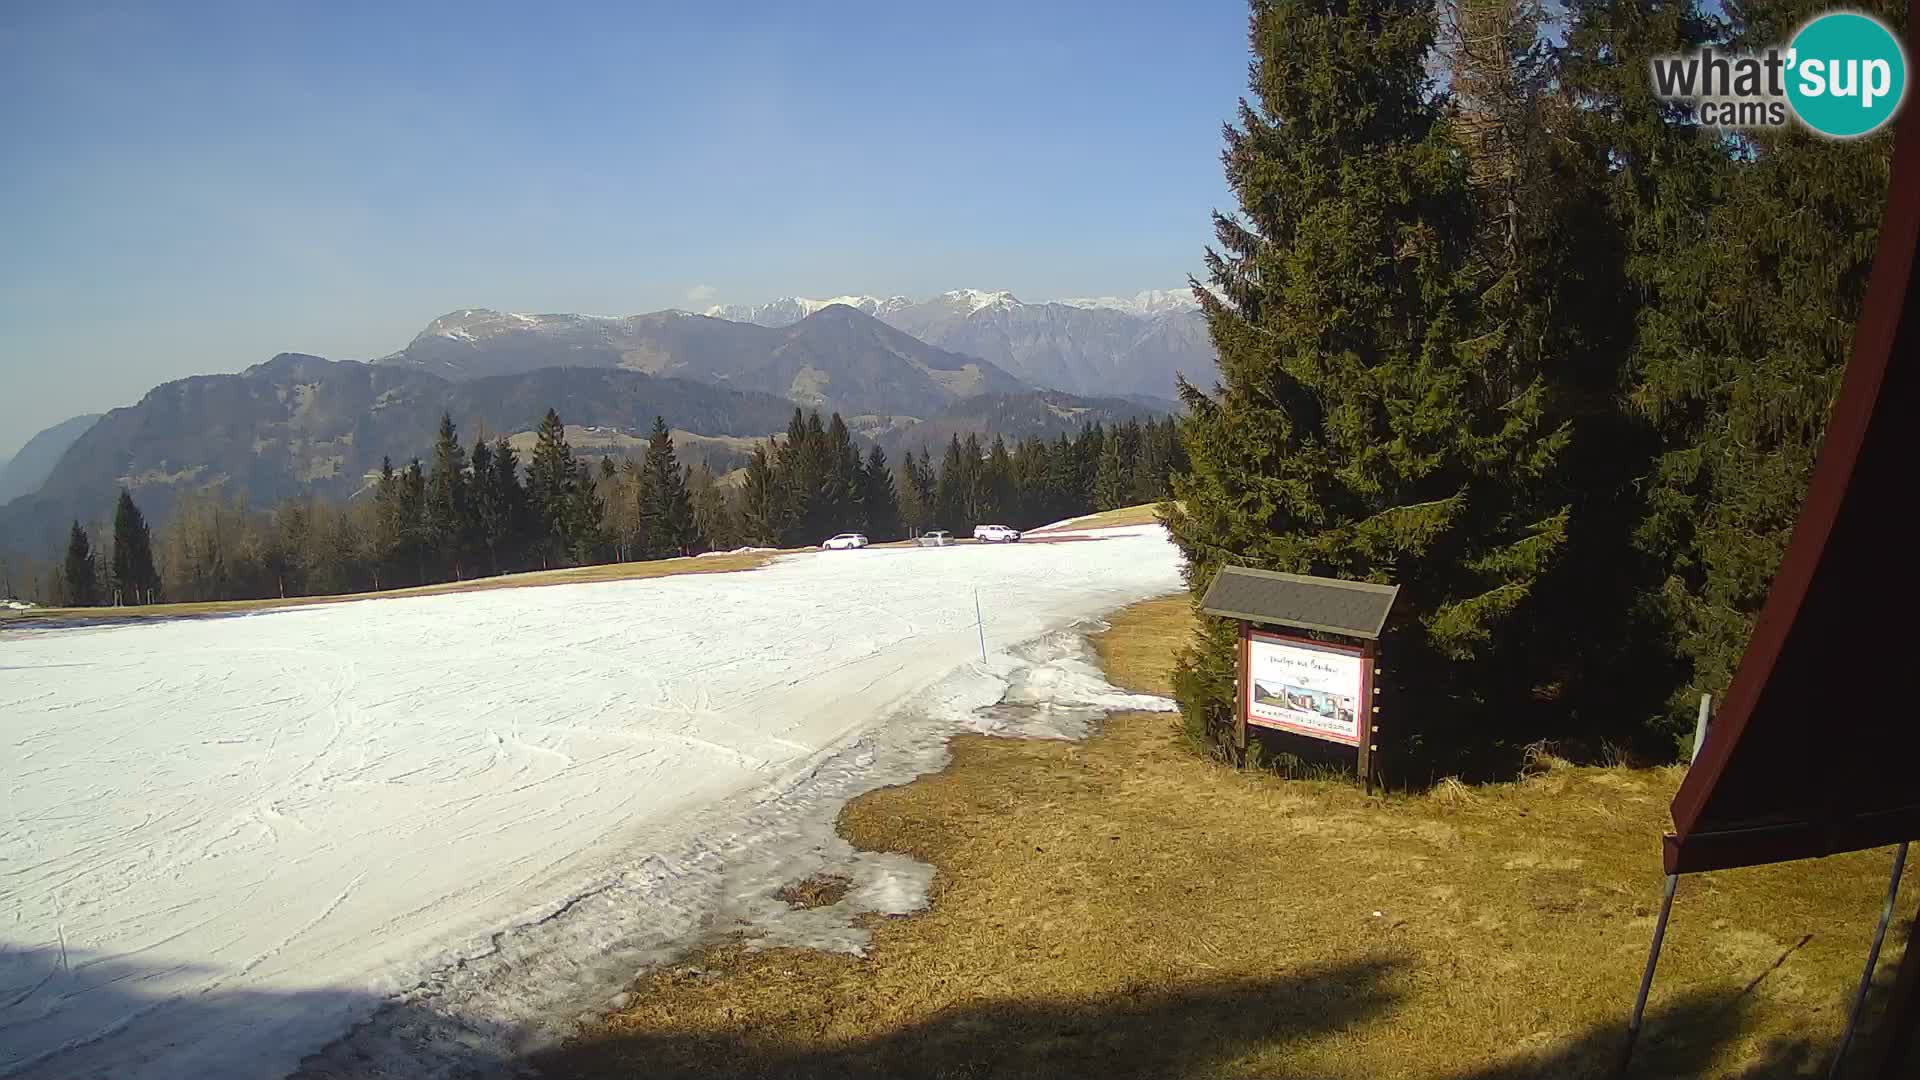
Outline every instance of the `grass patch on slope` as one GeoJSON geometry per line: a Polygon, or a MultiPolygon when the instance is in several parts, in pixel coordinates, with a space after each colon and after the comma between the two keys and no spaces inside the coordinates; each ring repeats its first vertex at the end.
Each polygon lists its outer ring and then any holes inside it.
{"type": "MultiPolygon", "coordinates": [[[[841,831],[860,847],[909,853],[938,867],[929,911],[877,922],[867,958],[726,943],[639,980],[628,1008],[541,1061],[548,1077],[1377,1077],[1501,1080],[1608,1076],[1619,1048],[1660,899],[1659,839],[1681,771],[1556,767],[1512,784],[1443,784],[1427,795],[1366,798],[1352,786],[1233,772],[1179,749],[1165,714],[1129,714],[1083,744],[959,737],[944,772],[861,797],[842,812],[841,831]]],[[[1883,850],[1783,866],[1692,876],[1682,882],[1633,1074],[1642,1077],[1823,1076],[1881,903],[1890,854],[1883,850]]],[[[1166,661],[1190,628],[1185,597],[1121,611],[1095,643],[1116,683],[1164,693],[1166,661]]],[[[1881,967],[1889,978],[1909,929],[1910,890],[1881,967]]]]}
{"type": "Polygon", "coordinates": [[[1037,535],[1053,531],[1071,531],[1159,523],[1155,503],[1145,503],[1096,513],[1034,530],[1037,535]]]}

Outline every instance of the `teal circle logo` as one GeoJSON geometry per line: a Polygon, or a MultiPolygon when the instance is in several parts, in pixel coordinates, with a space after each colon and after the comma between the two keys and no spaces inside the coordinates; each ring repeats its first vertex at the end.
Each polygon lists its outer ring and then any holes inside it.
{"type": "Polygon", "coordinates": [[[1836,12],[1817,17],[1803,26],[1790,45],[1787,97],[1797,117],[1814,131],[1837,139],[1864,136],[1886,125],[1898,110],[1906,90],[1907,63],[1903,47],[1888,27],[1873,17],[1853,12],[1836,12]]]}

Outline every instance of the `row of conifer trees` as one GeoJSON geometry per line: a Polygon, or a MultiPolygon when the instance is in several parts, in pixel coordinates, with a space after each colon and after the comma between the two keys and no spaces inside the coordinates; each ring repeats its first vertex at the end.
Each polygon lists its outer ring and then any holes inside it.
{"type": "Polygon", "coordinates": [[[843,419],[796,410],[786,433],[757,444],[740,476],[718,477],[704,464],[682,465],[667,422],[658,416],[638,457],[584,456],[569,444],[561,417],[548,410],[525,459],[506,437],[463,444],[451,416],[443,416],[427,456],[397,466],[386,460],[364,493],[344,503],[306,495],[267,509],[249,508],[240,494],[216,489],[186,494],[176,502],[156,543],[130,493],[121,492],[110,545],[75,521],[65,562],[41,594],[53,602],[78,606],[326,595],[437,583],[525,570],[654,559],[745,547],[807,547],[841,531],[859,531],[881,543],[940,528],[964,535],[976,524],[999,521],[1020,528],[1103,509],[1163,499],[1182,456],[1172,419],[1085,426],[1077,435],[1007,442],[952,435],[938,459],[930,447],[906,452],[895,467],[877,445],[862,453],[843,419]]]}

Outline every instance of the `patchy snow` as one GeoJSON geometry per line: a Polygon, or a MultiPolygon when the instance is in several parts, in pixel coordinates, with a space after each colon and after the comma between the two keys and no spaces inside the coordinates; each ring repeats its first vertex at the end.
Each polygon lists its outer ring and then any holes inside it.
{"type": "Polygon", "coordinates": [[[749,546],[744,546],[724,551],[713,551],[703,552],[693,557],[698,558],[718,557],[722,556],[774,552],[778,548],[749,546]]]}
{"type": "Polygon", "coordinates": [[[0,630],[0,780],[8,795],[0,847],[0,1076],[280,1076],[303,1062],[305,1076],[481,1074],[596,1011],[638,971],[712,932],[745,927],[764,941],[859,951],[866,942],[853,917],[919,908],[931,870],[900,856],[855,852],[832,831],[837,810],[851,795],[937,767],[955,729],[1073,738],[1107,708],[1166,706],[1102,683],[1079,634],[1102,612],[1181,588],[1175,551],[1157,527],[1098,531],[1101,543],[885,549],[785,557],[758,571],[349,602],[246,616],[52,630],[0,630]],[[778,885],[825,868],[855,882],[841,903],[802,913],[771,898],[778,885]],[[974,622],[976,588],[985,617],[986,662],[974,622]]]}

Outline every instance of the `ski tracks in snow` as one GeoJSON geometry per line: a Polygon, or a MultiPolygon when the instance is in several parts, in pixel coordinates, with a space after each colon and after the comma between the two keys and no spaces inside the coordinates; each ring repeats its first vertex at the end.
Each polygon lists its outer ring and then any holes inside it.
{"type": "MultiPolygon", "coordinates": [[[[770,898],[787,873],[832,856],[854,873],[853,909],[889,910],[913,904],[920,870],[895,857],[859,856],[832,833],[833,816],[852,792],[930,767],[955,724],[1051,734],[1060,684],[1097,699],[1098,688],[1065,652],[1040,661],[1005,651],[1134,600],[1179,589],[1176,555],[1158,530],[1121,530],[1102,543],[838,552],[785,558],[760,571],[341,603],[248,616],[0,634],[0,765],[8,815],[0,824],[0,1075],[279,1075],[396,996],[428,999],[470,1045],[478,1032],[541,1028],[729,913],[781,935],[857,949],[847,910],[791,913],[770,898]],[[973,591],[980,590],[994,663],[980,667],[973,591]],[[1006,694],[1010,705],[998,719],[968,718],[1006,694]]],[[[408,1075],[439,1069],[428,1053],[408,1075]]]]}

